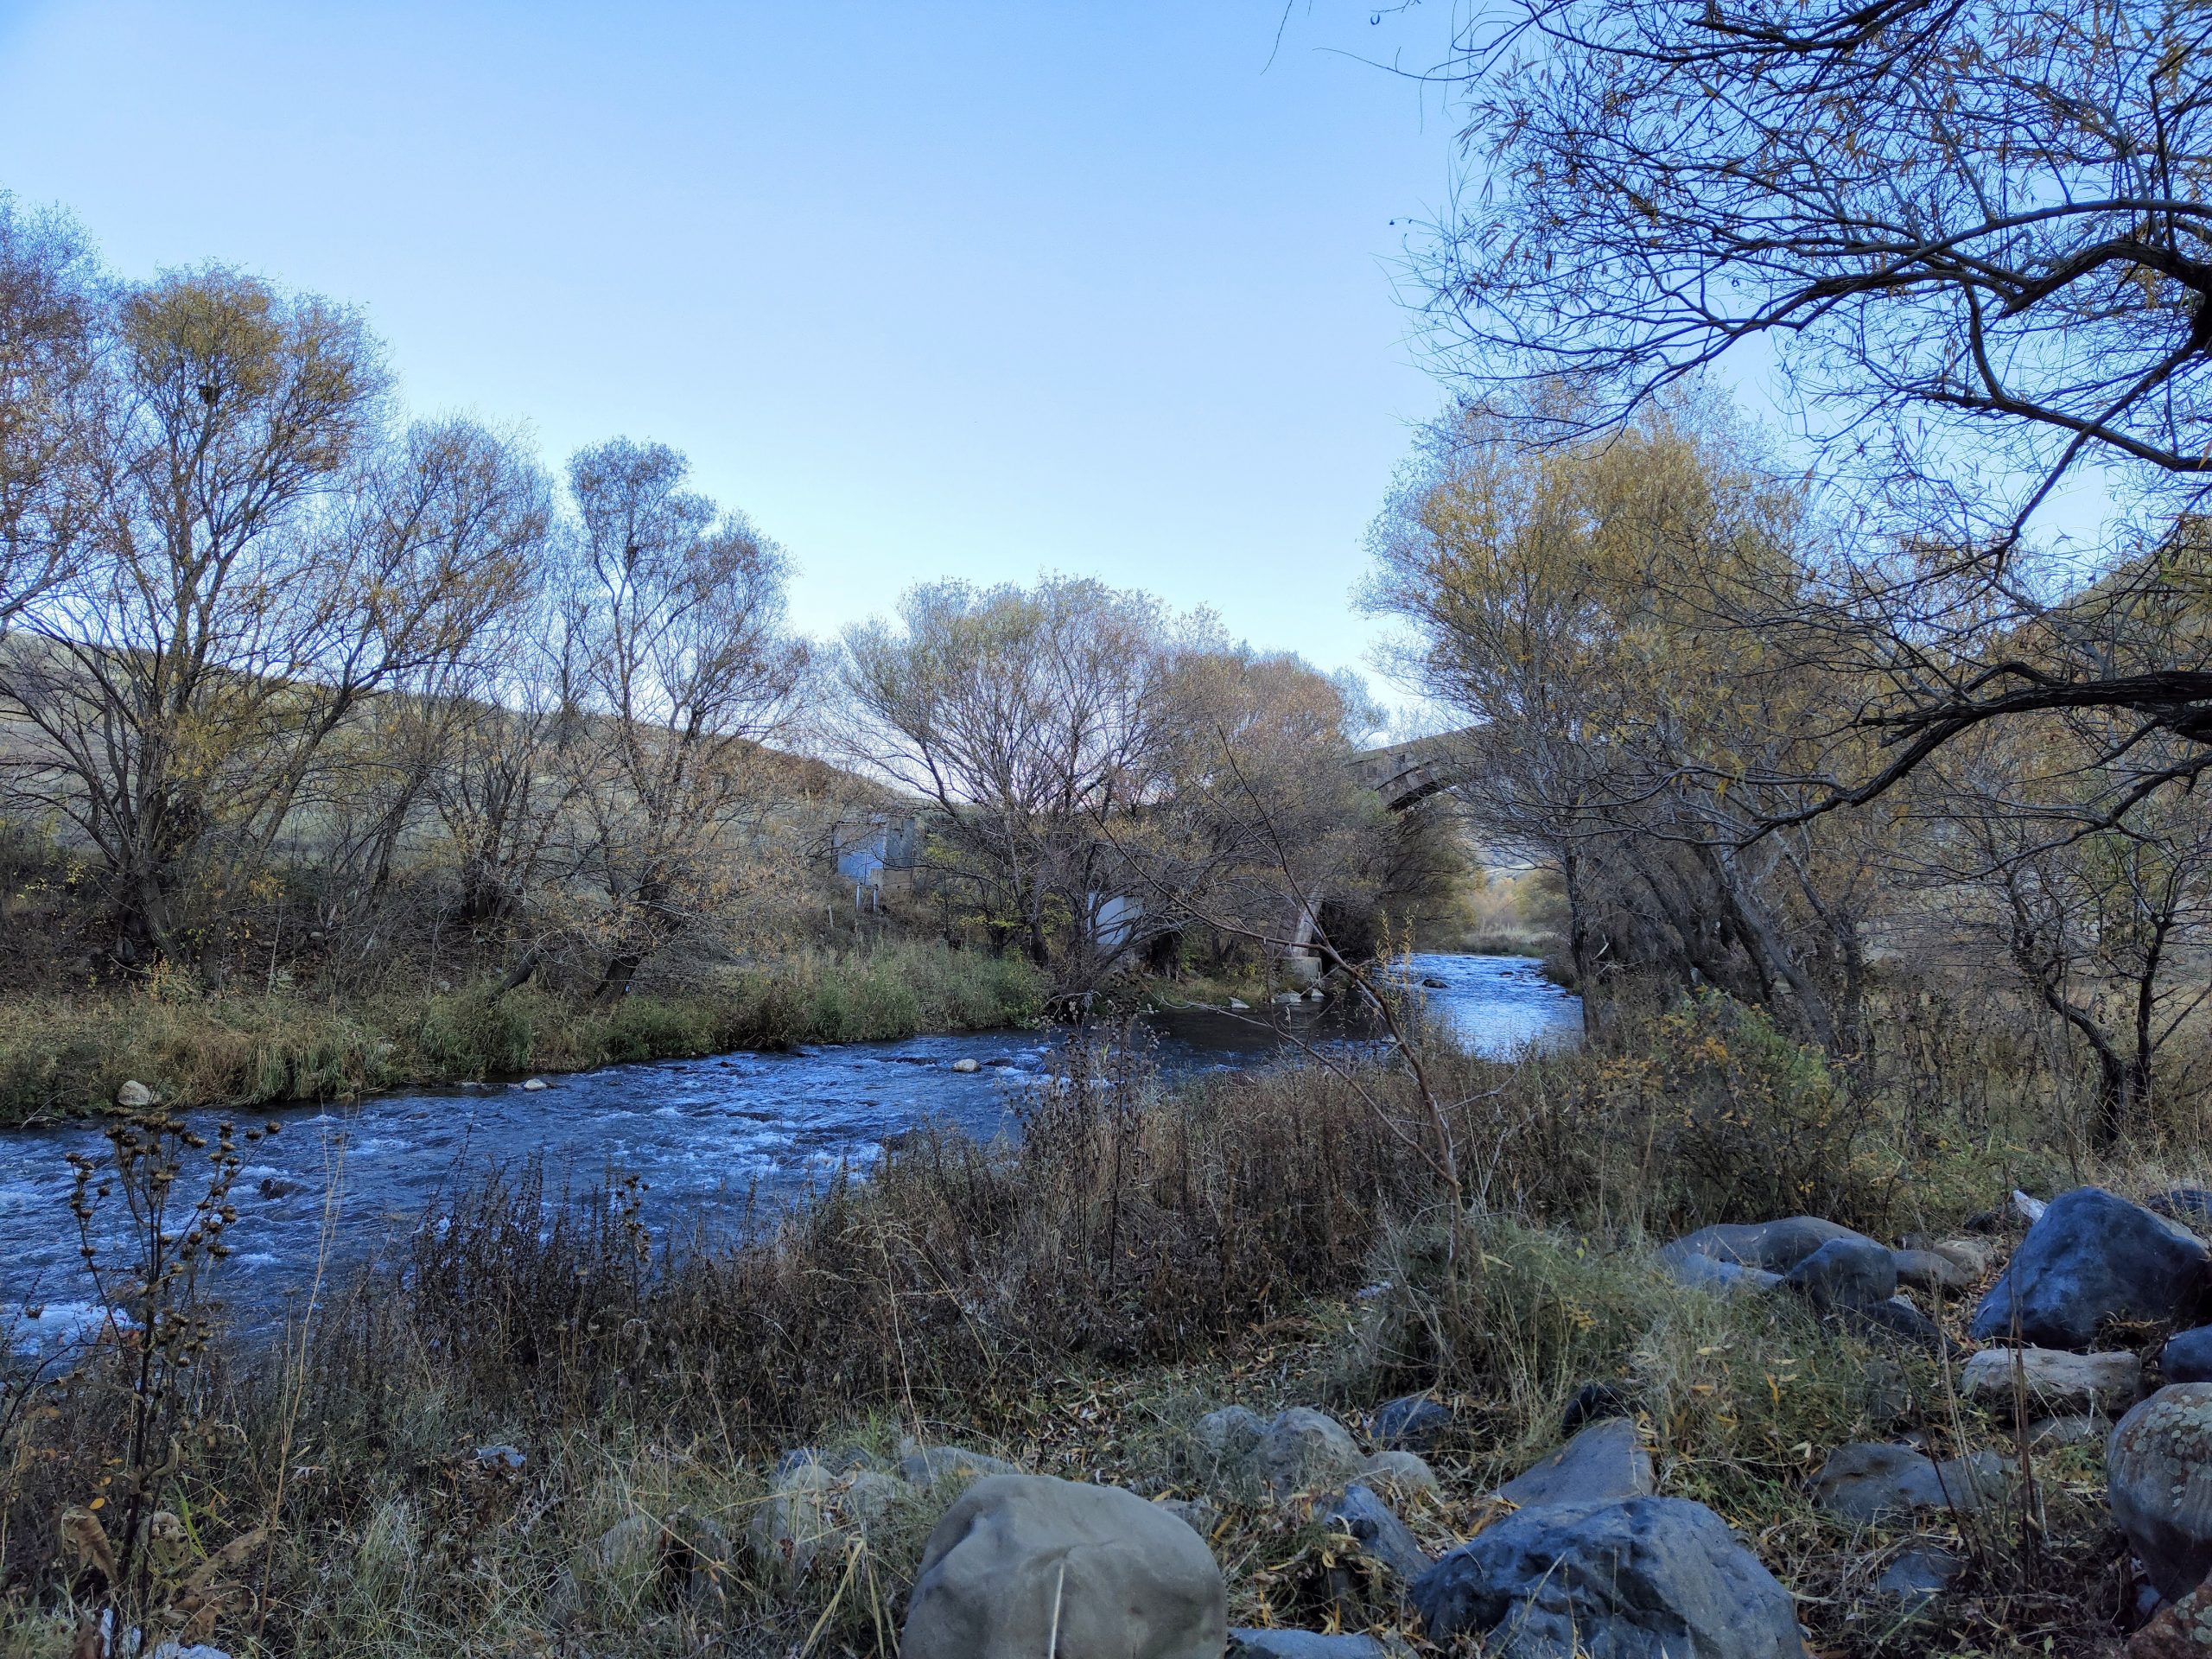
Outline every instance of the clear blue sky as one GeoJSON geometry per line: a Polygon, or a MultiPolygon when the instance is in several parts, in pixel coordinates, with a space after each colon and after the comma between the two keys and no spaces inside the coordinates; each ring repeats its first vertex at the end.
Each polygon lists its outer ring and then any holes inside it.
{"type": "Polygon", "coordinates": [[[549,458],[619,432],[685,449],[702,484],[791,550],[797,620],[818,634],[881,608],[918,578],[1028,579],[1042,567],[1100,575],[1219,611],[1234,633],[1332,668],[1361,665],[1373,630],[1348,612],[1364,526],[1438,390],[1418,368],[1389,270],[1416,220],[1446,196],[1453,127],[1433,92],[1345,55],[1397,53],[1425,63],[1448,7],[1370,22],[1365,7],[1260,0],[928,4],[68,4],[0,0],[0,188],[68,207],[124,275],[215,257],[357,303],[387,340],[411,406],[528,423],[549,458]]]}

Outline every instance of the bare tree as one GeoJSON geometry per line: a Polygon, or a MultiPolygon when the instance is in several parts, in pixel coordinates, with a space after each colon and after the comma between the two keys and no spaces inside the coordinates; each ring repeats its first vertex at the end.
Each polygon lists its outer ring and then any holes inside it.
{"type": "Polygon", "coordinates": [[[785,556],[742,518],[683,487],[689,465],[673,449],[619,439],[579,452],[568,469],[575,520],[575,553],[564,596],[592,774],[579,797],[592,820],[592,863],[608,903],[596,925],[604,942],[600,995],[624,995],[644,962],[715,904],[734,896],[746,880],[742,833],[772,807],[780,772],[762,747],[795,716],[808,653],[785,626],[785,556]]]}
{"type": "Polygon", "coordinates": [[[1888,747],[1859,772],[1816,770],[1805,811],[1873,798],[1964,729],[2027,711],[2095,706],[2126,711],[2137,729],[2212,741],[2212,664],[2191,647],[2114,672],[2091,658],[2028,659],[2005,643],[2049,610],[2050,589],[2013,571],[2023,533],[2068,474],[2093,464],[2162,511],[2189,510],[2212,472],[2204,391],[2212,382],[2211,15],[2185,0],[2101,0],[2066,8],[2008,0],[1504,0],[1472,17],[1446,72],[1465,85],[1468,156],[1484,175],[1440,236],[1428,273],[1452,365],[1481,385],[1567,377],[1594,393],[1564,430],[1599,428],[1755,340],[1795,391],[1804,429],[1825,444],[1830,480],[1858,480],[1847,515],[1904,551],[1852,567],[1827,604],[1795,608],[1807,650],[1841,647],[1872,671],[1860,710],[1888,747]]]}
{"type": "Polygon", "coordinates": [[[1088,989],[1103,957],[1098,925],[1102,903],[1117,893],[1115,850],[1096,827],[1154,791],[1173,716],[1166,693],[1179,626],[1149,596],[1115,590],[1092,581],[1048,578],[1030,590],[948,582],[917,588],[901,600],[899,627],[877,621],[848,631],[839,672],[848,714],[843,745],[853,758],[934,803],[946,877],[966,885],[979,915],[995,935],[1018,942],[1033,963],[1071,970],[1068,989],[1088,989]]]}
{"type": "Polygon", "coordinates": [[[901,601],[899,626],[878,621],[848,632],[841,665],[846,752],[856,761],[932,802],[939,877],[964,887],[982,924],[1053,972],[1065,995],[1088,993],[1124,961],[1188,925],[1198,911],[1245,916],[1257,932],[1294,931],[1295,918],[1283,916],[1273,831],[1287,833],[1315,888],[1344,900],[1372,891],[1377,849],[1361,836],[1380,809],[1362,802],[1348,728],[1373,720],[1359,689],[1332,681],[1293,658],[1266,656],[1227,642],[1210,616],[1174,617],[1151,596],[1055,576],[1028,588],[976,589],[957,582],[917,588],[901,601]]]}
{"type": "Polygon", "coordinates": [[[56,216],[24,214],[0,191],[0,626],[53,585],[68,568],[92,502],[90,444],[95,423],[101,299],[99,275],[90,254],[73,227],[56,216]]]}
{"type": "Polygon", "coordinates": [[[1974,961],[2001,961],[2095,1070],[2094,1106],[2087,1135],[2098,1149],[2110,1149],[2125,1133],[2148,1128],[2161,1054],[2206,999],[2205,950],[2212,939],[2212,822],[2187,794],[2161,791],[2108,823],[2095,798],[2102,785],[2095,761],[2107,734],[2052,715],[1980,731],[1955,745],[1915,779],[1910,796],[1921,831],[1905,842],[1901,879],[1926,893],[1932,934],[1961,939],[1974,961]]]}
{"type": "Polygon", "coordinates": [[[123,962],[141,964],[214,937],[193,934],[185,888],[196,877],[197,918],[208,918],[264,858],[328,741],[369,697],[465,649],[486,613],[508,601],[520,552],[504,505],[482,501],[486,440],[465,427],[418,432],[394,450],[380,444],[384,378],[375,345],[353,318],[316,298],[284,296],[256,280],[219,269],[170,276],[122,296],[111,317],[92,524],[72,573],[23,615],[21,634],[0,666],[0,697],[22,724],[8,769],[17,793],[67,817],[100,854],[123,962]]]}

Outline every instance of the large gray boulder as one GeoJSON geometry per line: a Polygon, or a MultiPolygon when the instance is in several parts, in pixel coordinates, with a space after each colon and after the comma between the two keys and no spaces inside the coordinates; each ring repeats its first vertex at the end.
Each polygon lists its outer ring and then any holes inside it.
{"type": "Polygon", "coordinates": [[[912,1593],[899,1649],[906,1659],[1220,1659],[1227,1639],[1225,1592],[1220,1573],[1203,1540],[1182,1521],[1124,1490],[1034,1476],[992,1476],[976,1481],[945,1514],[927,1541],[912,1593]]]}
{"type": "Polygon", "coordinates": [[[1412,1587],[1411,1598],[1439,1645],[1462,1635],[1484,1637],[1485,1655],[1502,1659],[1802,1659],[1802,1641],[1789,1595],[1711,1510],[1688,1500],[1646,1496],[1628,1500],[1524,1510],[1503,1518],[1441,1560],[1412,1587]]]}
{"type": "Polygon", "coordinates": [[[2039,1347],[1985,1349],[1968,1358],[1960,1373],[1960,1391],[1969,1401],[2001,1414],[2008,1414],[2019,1393],[2024,1391],[2031,1418],[2062,1414],[2096,1412],[2114,1419],[2135,1402],[2140,1393],[2141,1365],[2135,1353],[2120,1351],[2084,1354],[2039,1347]]]}
{"type": "Polygon", "coordinates": [[[2175,1320],[2193,1315],[2206,1289],[2208,1255],[2204,1243],[2177,1224],[2099,1188],[2084,1186],[2052,1199],[1976,1310],[1969,1332],[1979,1341],[2013,1335],[2040,1347],[2075,1350],[2089,1348],[2108,1322],[2175,1320]]]}
{"type": "Polygon", "coordinates": [[[1811,1483],[1811,1493],[1817,1506],[1847,1521],[1860,1522],[1900,1519],[1917,1511],[1973,1511],[2002,1493],[2006,1477],[2003,1461],[1987,1452],[1938,1462],[1908,1446],[1862,1442],[1840,1447],[1830,1455],[1811,1483]]]}
{"type": "Polygon", "coordinates": [[[1656,1489],[1655,1468],[1632,1419],[1611,1418],[1586,1429],[1499,1489],[1498,1494],[1519,1509],[1621,1499],[1649,1494],[1656,1489]]]}
{"type": "Polygon", "coordinates": [[[2130,1410],[2114,1429],[2107,1453],[2107,1491],[2113,1514],[2160,1594],[2171,1600],[2195,1588],[2212,1570],[2212,1382],[2167,1386],[2130,1410]]]}

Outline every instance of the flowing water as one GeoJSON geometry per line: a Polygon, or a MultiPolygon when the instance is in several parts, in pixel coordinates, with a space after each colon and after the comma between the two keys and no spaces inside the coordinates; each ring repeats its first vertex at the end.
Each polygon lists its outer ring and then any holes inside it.
{"type": "MultiPolygon", "coordinates": [[[[983,1141],[1010,1131],[1022,1094],[1048,1083],[1065,1032],[1014,1030],[621,1065],[544,1079],[541,1089],[508,1084],[232,1115],[240,1128],[276,1122],[282,1131],[250,1147],[232,1197],[238,1211],[222,1294],[250,1314],[273,1319],[303,1297],[326,1241],[334,1266],[356,1262],[419,1224],[445,1193],[489,1170],[542,1155],[551,1185],[637,1176],[646,1185],[648,1220],[734,1225],[764,1202],[784,1203],[842,1166],[864,1171],[888,1138],[926,1120],[950,1121],[983,1141]]],[[[99,1158],[107,1151],[97,1126],[0,1131],[0,1324],[13,1323],[19,1344],[63,1341],[98,1315],[68,1209],[71,1152],[99,1158]]],[[[1580,1030],[1579,1001],[1539,977],[1535,962],[1516,957],[1424,955],[1412,959],[1432,1013],[1477,1051],[1497,1054],[1571,1039],[1580,1030]]],[[[1331,1009],[1304,1004],[1240,1013],[1188,1008],[1145,1017],[1152,1060],[1169,1077],[1299,1058],[1298,1043],[1355,1043],[1363,1037],[1331,1009]]],[[[220,1113],[191,1113],[194,1126],[211,1135],[220,1113]]]]}

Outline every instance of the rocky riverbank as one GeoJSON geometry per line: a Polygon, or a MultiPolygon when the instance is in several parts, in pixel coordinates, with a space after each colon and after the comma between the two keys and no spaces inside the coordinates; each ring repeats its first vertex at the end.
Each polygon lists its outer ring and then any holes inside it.
{"type": "MultiPolygon", "coordinates": [[[[903,1621],[902,1659],[1375,1659],[1479,1642],[1486,1654],[1797,1659],[1809,1635],[1823,1651],[1941,1650],[2063,1630],[2072,1645],[2126,1643],[2143,1659],[2196,1651],[2212,1615],[2212,1383],[2205,1376],[2208,1249],[2196,1233],[2212,1196],[2185,1188],[2140,1205],[2092,1186],[2005,1215],[1978,1217],[1978,1231],[1888,1245],[1814,1217],[1700,1230],[1605,1271],[1673,1282],[1657,1298],[1756,1344],[1770,1408],[1802,1386],[1813,1395],[1796,1427],[1851,1397],[1839,1424],[1866,1433],[1787,1448],[1798,1478],[1745,1483],[1724,1465],[1700,1402],[1738,1412],[1725,1383],[1666,1375],[1659,1348],[1619,1374],[1580,1379],[1557,1425],[1558,1444],[1516,1468],[1503,1448],[1525,1440],[1489,1402],[1425,1392],[1350,1411],[1296,1402],[1271,1410],[1141,1389],[1038,1407],[1026,1440],[992,1450],[872,1435],[785,1451],[738,1524],[686,1512],[627,1516],[574,1557],[554,1601],[560,1617],[589,1626],[612,1605],[671,1595],[710,1623],[831,1603],[868,1574],[882,1617],[903,1621]],[[1841,1361],[1857,1377],[1808,1381],[1815,1366],[1841,1361]]],[[[1294,1381],[1297,1357],[1262,1349],[1244,1380],[1294,1381]]]]}
{"type": "MultiPolygon", "coordinates": [[[[523,1170],[463,1190],[281,1341],[223,1342],[219,1270],[95,1338],[74,1371],[19,1370],[4,1440],[8,1650],[31,1659],[73,1652],[76,1609],[105,1604],[145,1636],[245,1655],[912,1656],[1029,1642],[1041,1607],[1065,1656],[1136,1605],[1135,1653],[1376,1651],[1552,1651],[1568,1630],[1593,1653],[1897,1655],[2108,1650],[2195,1618],[2194,1395],[2206,1360],[2207,1196],[2133,1160],[2038,1206],[2035,1157],[1895,1122],[1757,1029],[1666,1022],[1645,1051],[1564,1050],[1503,1064],[1441,1049],[1425,1057],[1456,1146],[1485,1149],[1487,1200],[1452,1212],[1425,1156],[1426,1105],[1404,1067],[1271,1069],[1160,1087],[1132,1062],[1039,1093],[1018,1140],[982,1145],[943,1125],[900,1136],[870,1168],[732,1247],[653,1234],[633,1184],[561,1192],[523,1170]],[[1782,1192],[1815,1192],[1822,1215],[1790,1214],[1782,1192]]],[[[86,1162],[85,1205],[100,1213],[104,1186],[200,1203],[200,1171],[237,1154],[177,1125],[157,1150],[86,1162]]],[[[217,1190],[176,1248],[230,1227],[217,1190]]]]}

